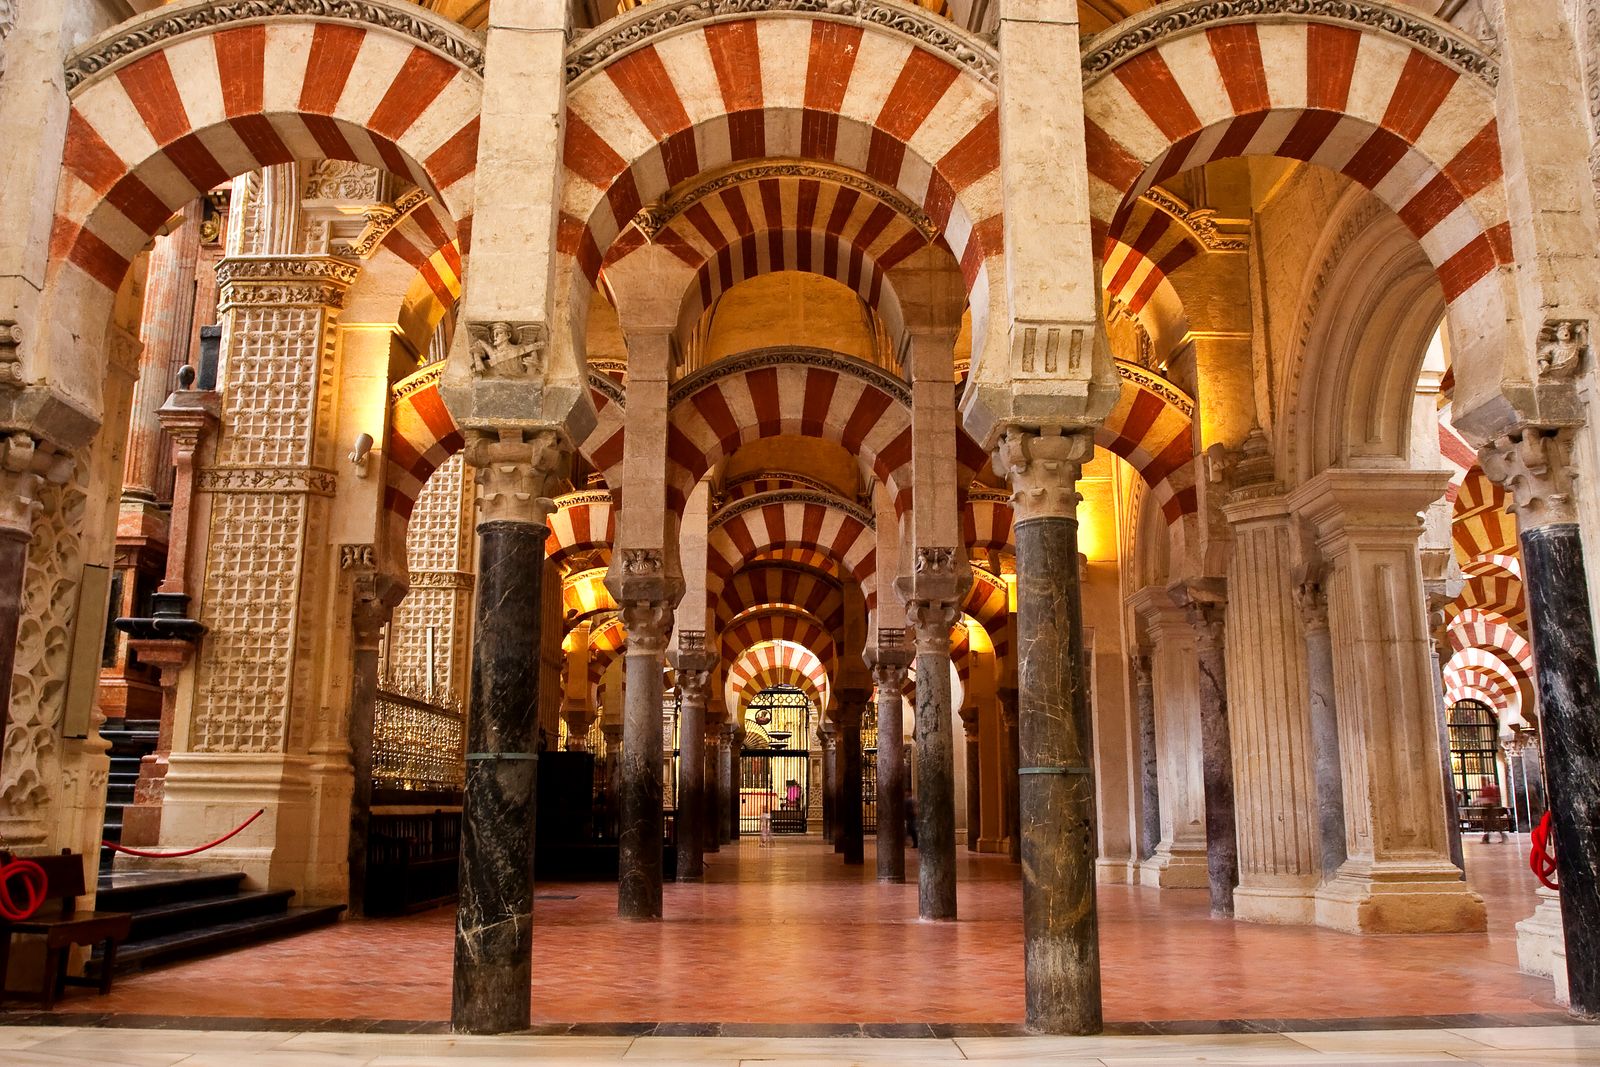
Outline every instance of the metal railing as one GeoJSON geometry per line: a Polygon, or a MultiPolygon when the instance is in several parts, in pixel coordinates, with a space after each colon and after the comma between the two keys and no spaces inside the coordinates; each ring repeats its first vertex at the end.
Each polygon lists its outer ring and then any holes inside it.
{"type": "Polygon", "coordinates": [[[376,702],[373,738],[373,777],[375,790],[436,795],[460,794],[465,784],[464,718],[460,708],[452,701],[431,700],[390,683],[379,689],[376,702]]]}

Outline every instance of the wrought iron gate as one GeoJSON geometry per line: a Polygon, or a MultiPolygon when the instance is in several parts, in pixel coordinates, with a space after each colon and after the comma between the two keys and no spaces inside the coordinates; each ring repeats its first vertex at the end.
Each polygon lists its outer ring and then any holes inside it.
{"type": "Polygon", "coordinates": [[[1497,720],[1492,710],[1479,701],[1468,699],[1455,702],[1449,710],[1448,727],[1452,773],[1457,793],[1464,793],[1468,805],[1475,803],[1485,782],[1498,782],[1498,767],[1497,720]]]}
{"type": "Polygon", "coordinates": [[[780,749],[743,750],[740,760],[740,834],[759,834],[763,816],[775,813],[774,832],[805,832],[807,828],[806,812],[811,792],[810,763],[807,751],[780,749]]]}

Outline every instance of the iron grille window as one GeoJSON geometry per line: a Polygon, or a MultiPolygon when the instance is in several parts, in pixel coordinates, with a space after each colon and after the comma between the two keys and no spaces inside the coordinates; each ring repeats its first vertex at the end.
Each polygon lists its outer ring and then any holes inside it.
{"type": "Polygon", "coordinates": [[[1498,765],[1497,720],[1492,710],[1480,701],[1468,699],[1455,702],[1449,710],[1448,725],[1452,774],[1458,797],[1464,795],[1467,805],[1476,804],[1485,783],[1494,782],[1498,788],[1498,765]]]}

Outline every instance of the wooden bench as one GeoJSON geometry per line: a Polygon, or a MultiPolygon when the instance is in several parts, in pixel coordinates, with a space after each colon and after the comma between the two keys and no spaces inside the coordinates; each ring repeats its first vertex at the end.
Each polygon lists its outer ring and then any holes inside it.
{"type": "MultiPolygon", "coordinates": [[[[47,881],[45,902],[31,918],[16,923],[0,919],[0,1003],[7,996],[23,996],[39,1000],[48,1011],[70,983],[97,987],[102,995],[110,990],[118,943],[128,937],[132,916],[128,913],[80,912],[75,909],[75,899],[85,893],[84,856],[65,851],[59,856],[27,857],[44,869],[47,881]],[[12,939],[18,934],[43,936],[45,952],[42,984],[39,993],[8,991],[3,987],[12,939]],[[101,978],[93,979],[67,975],[69,950],[75,945],[91,946],[104,943],[101,978]]],[[[0,852],[0,861],[9,862],[13,857],[0,852]]]]}

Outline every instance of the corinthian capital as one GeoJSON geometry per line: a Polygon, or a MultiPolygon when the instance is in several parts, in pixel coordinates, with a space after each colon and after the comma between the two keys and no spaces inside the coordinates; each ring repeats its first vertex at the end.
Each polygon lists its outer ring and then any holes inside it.
{"type": "Polygon", "coordinates": [[[711,671],[704,669],[691,669],[679,668],[676,673],[677,685],[684,704],[704,709],[709,693],[711,671]]]}
{"type": "Polygon", "coordinates": [[[1571,430],[1528,426],[1513,434],[1494,440],[1479,450],[1479,462],[1486,476],[1506,489],[1512,497],[1512,508],[1523,530],[1555,524],[1577,523],[1577,515],[1573,491],[1574,469],[1571,459],[1571,430]]]}
{"type": "Polygon", "coordinates": [[[626,631],[628,654],[660,654],[664,652],[673,626],[674,608],[670,603],[659,601],[634,601],[621,604],[620,613],[626,631]]]}
{"type": "Polygon", "coordinates": [[[917,654],[948,655],[950,646],[950,632],[960,615],[959,605],[953,602],[938,600],[913,600],[905,602],[907,620],[915,634],[915,643],[917,654]]]}
{"type": "Polygon", "coordinates": [[[65,484],[72,475],[72,460],[69,454],[52,451],[26,432],[15,432],[0,438],[0,530],[14,537],[32,539],[33,518],[41,505],[37,495],[42,483],[65,484]]]}
{"type": "Polygon", "coordinates": [[[1068,430],[1058,427],[1033,428],[1012,426],[1003,433],[995,450],[992,466],[996,473],[1007,478],[1012,491],[1011,501],[1017,523],[1042,518],[1074,518],[1080,497],[1075,488],[1083,466],[1093,455],[1093,432],[1089,430],[1068,430]]]}
{"type": "Polygon", "coordinates": [[[563,434],[553,429],[532,430],[503,429],[496,432],[469,431],[464,457],[467,464],[478,469],[480,522],[505,521],[543,525],[547,516],[557,509],[552,499],[570,470],[571,449],[563,434]]]}

